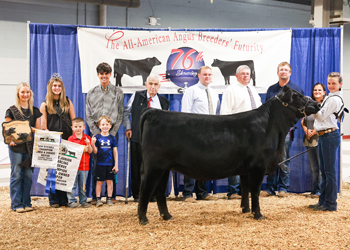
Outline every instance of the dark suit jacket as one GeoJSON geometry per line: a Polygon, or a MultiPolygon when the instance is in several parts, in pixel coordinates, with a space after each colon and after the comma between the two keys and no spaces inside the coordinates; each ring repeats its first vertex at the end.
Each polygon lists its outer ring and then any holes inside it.
{"type": "MultiPolygon", "coordinates": [[[[141,113],[143,109],[147,108],[148,99],[147,98],[147,90],[143,90],[145,91],[138,91],[135,93],[135,97],[132,106],[132,110],[131,114],[132,120],[131,126],[132,132],[132,136],[131,141],[136,142],[140,142],[140,133],[139,135],[140,119],[141,113]]],[[[170,101],[167,99],[157,94],[161,105],[162,110],[168,110],[169,108],[170,101]]]]}

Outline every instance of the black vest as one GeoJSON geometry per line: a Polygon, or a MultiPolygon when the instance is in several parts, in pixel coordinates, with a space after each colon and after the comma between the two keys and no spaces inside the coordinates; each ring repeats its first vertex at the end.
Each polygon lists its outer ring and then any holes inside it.
{"type": "MultiPolygon", "coordinates": [[[[132,106],[132,110],[131,114],[132,120],[131,126],[132,132],[132,136],[131,141],[136,142],[140,142],[140,136],[139,132],[140,128],[140,118],[142,110],[143,110],[148,107],[147,106],[148,102],[147,94],[147,90],[143,90],[145,91],[137,91],[135,94],[134,100],[132,106]]],[[[169,108],[170,101],[167,99],[157,94],[160,102],[161,108],[164,110],[168,110],[169,108]]]]}

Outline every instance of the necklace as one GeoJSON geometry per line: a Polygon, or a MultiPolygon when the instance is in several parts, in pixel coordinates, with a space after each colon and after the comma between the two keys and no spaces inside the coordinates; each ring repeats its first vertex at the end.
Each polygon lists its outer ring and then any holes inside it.
{"type": "Polygon", "coordinates": [[[25,108],[21,107],[23,115],[26,119],[29,119],[31,115],[30,116],[30,112],[29,108],[27,109],[23,109],[25,108]],[[25,115],[25,111],[28,112],[29,110],[29,115],[25,115]]]}

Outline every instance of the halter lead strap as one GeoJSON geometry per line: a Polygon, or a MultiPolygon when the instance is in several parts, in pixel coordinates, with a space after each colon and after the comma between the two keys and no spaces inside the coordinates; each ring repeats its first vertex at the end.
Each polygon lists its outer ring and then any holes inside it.
{"type": "Polygon", "coordinates": [[[280,101],[282,105],[291,109],[294,111],[298,111],[306,117],[307,116],[305,111],[307,103],[309,102],[309,98],[307,98],[307,102],[306,103],[303,107],[299,108],[294,107],[289,104],[285,102],[281,102],[283,101],[276,95],[275,94],[276,99],[280,101]]]}

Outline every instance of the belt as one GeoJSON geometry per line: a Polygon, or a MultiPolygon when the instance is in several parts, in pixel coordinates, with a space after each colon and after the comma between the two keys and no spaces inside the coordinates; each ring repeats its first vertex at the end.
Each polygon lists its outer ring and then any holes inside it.
{"type": "Polygon", "coordinates": [[[318,135],[321,136],[327,133],[328,133],[332,132],[336,130],[336,128],[332,128],[328,129],[319,131],[317,131],[318,135]]]}

